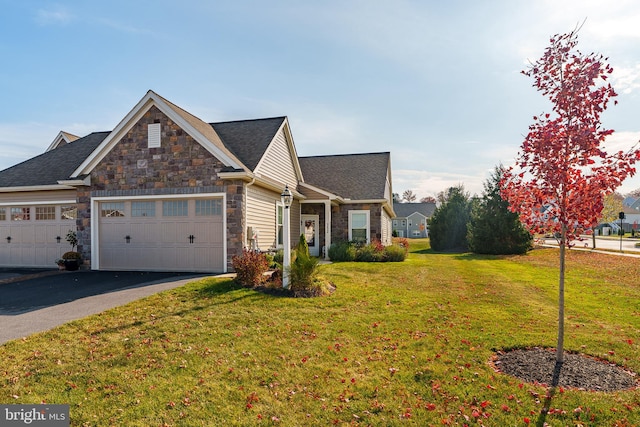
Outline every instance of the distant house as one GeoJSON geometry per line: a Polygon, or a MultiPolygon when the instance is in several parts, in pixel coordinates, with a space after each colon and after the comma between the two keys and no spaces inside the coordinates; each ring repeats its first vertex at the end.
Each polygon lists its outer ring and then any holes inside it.
{"type": "Polygon", "coordinates": [[[428,237],[428,228],[427,221],[433,214],[436,207],[435,203],[393,203],[394,210],[396,217],[393,221],[393,233],[399,237],[418,238],[428,237]]]}
{"type": "Polygon", "coordinates": [[[231,259],[245,248],[265,250],[294,246],[303,232],[313,255],[321,256],[332,241],[351,240],[391,242],[393,212],[390,152],[308,157],[298,157],[287,117],[207,123],[150,90],[112,131],[90,133],[81,137],[61,131],[44,153],[0,172],[0,266],[53,267],[56,259],[71,248],[64,240],[69,230],[77,232],[78,246],[86,267],[97,270],[137,270],[224,272],[232,269],[231,259]],[[283,207],[280,196],[287,186],[295,197],[290,209],[291,241],[283,242],[283,207]]]}

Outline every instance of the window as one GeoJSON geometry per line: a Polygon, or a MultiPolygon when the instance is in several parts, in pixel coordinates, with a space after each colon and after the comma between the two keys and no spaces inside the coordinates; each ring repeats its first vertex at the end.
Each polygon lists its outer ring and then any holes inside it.
{"type": "Polygon", "coordinates": [[[61,219],[64,220],[76,220],[78,211],[76,206],[61,206],[61,219]]]}
{"type": "Polygon", "coordinates": [[[131,217],[155,217],[156,213],[156,201],[139,201],[137,202],[132,202],[131,209],[131,217]]]}
{"type": "Polygon", "coordinates": [[[1,221],[5,221],[6,219],[6,208],[2,207],[0,207],[0,219],[1,221]]]}
{"type": "Polygon", "coordinates": [[[30,220],[30,208],[28,207],[20,208],[12,207],[11,210],[11,220],[14,221],[25,221],[30,220]]]}
{"type": "Polygon", "coordinates": [[[56,218],[56,211],[55,206],[37,206],[36,208],[35,217],[36,221],[45,220],[55,220],[56,218]]]}
{"type": "Polygon", "coordinates": [[[370,213],[369,211],[361,210],[355,210],[353,211],[349,211],[349,240],[352,241],[369,243],[370,239],[370,229],[369,225],[370,213]]]}
{"type": "Polygon", "coordinates": [[[101,217],[125,217],[124,206],[124,202],[109,202],[101,204],[101,217]]]}
{"type": "Polygon", "coordinates": [[[279,247],[283,246],[283,225],[284,207],[281,205],[277,205],[276,223],[277,237],[277,246],[279,247]]]}
{"type": "Polygon", "coordinates": [[[222,201],[219,199],[207,199],[205,200],[196,200],[195,211],[196,216],[216,216],[221,215],[222,209],[222,201]]]}
{"type": "Polygon", "coordinates": [[[182,216],[188,216],[188,204],[186,200],[180,200],[176,201],[163,201],[163,216],[167,217],[182,216]]]}

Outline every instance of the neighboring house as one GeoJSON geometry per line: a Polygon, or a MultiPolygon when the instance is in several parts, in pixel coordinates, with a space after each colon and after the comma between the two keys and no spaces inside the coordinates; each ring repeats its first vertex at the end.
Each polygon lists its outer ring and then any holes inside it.
{"type": "Polygon", "coordinates": [[[393,219],[393,230],[398,237],[419,238],[428,237],[428,228],[427,221],[433,214],[436,207],[435,203],[396,203],[392,204],[397,217],[393,219]]]}
{"type": "Polygon", "coordinates": [[[0,172],[0,266],[51,267],[69,247],[64,238],[69,230],[76,231],[85,265],[95,270],[146,270],[224,272],[231,270],[231,259],[245,248],[266,250],[282,248],[283,210],[280,195],[287,185],[294,195],[291,211],[291,246],[295,245],[303,231],[313,254],[318,255],[334,241],[359,239],[369,241],[375,238],[390,244],[393,212],[391,184],[390,153],[378,153],[298,158],[287,117],[215,123],[206,123],[150,90],[111,132],[94,132],[81,138],[62,131],[43,154],[0,172]]]}

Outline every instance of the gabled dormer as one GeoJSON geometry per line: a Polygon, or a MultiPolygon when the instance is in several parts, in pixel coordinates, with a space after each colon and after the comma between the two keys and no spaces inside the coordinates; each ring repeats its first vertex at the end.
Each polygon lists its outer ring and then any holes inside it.
{"type": "Polygon", "coordinates": [[[46,150],[45,152],[53,150],[61,146],[72,142],[80,139],[80,137],[64,131],[60,131],[59,133],[46,150]]]}

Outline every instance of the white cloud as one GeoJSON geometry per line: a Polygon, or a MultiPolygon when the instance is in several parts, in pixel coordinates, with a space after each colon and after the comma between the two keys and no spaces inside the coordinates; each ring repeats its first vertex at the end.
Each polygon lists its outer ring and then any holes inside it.
{"type": "Polygon", "coordinates": [[[59,5],[54,5],[48,9],[37,9],[35,19],[38,24],[43,25],[64,25],[68,24],[73,21],[74,17],[67,9],[59,5]]]}

